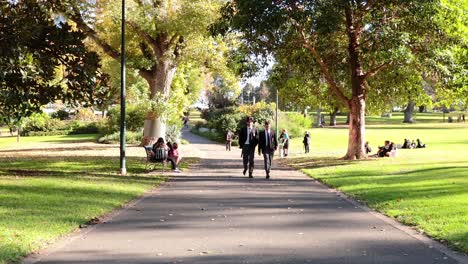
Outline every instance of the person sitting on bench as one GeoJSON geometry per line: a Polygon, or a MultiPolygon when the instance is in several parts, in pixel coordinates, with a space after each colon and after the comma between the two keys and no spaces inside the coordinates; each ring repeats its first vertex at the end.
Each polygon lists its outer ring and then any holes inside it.
{"type": "Polygon", "coordinates": [[[167,144],[169,150],[168,153],[168,160],[173,160],[176,165],[176,170],[180,171],[180,168],[178,167],[179,161],[180,163],[180,158],[178,150],[178,144],[176,143],[171,144],[169,141],[167,144]]]}
{"type": "MultiPolygon", "coordinates": [[[[157,154],[160,150],[160,149],[164,149],[164,152],[167,153],[169,149],[168,148],[164,142],[164,140],[161,136],[153,146],[153,157],[155,160],[158,159],[157,154]]],[[[180,172],[181,171],[177,169],[174,159],[170,158],[168,155],[164,155],[166,160],[171,162],[171,167],[172,171],[176,172],[180,172]]]]}

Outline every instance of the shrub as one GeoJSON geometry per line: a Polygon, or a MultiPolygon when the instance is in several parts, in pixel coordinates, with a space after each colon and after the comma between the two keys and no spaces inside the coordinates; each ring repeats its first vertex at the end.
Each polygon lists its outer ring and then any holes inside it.
{"type": "Polygon", "coordinates": [[[238,111],[242,113],[247,116],[253,116],[261,110],[263,110],[268,109],[270,113],[274,113],[276,105],[273,103],[269,103],[269,104],[263,101],[261,102],[257,102],[256,104],[252,105],[243,105],[239,106],[238,111]]]}
{"type": "Polygon", "coordinates": [[[76,126],[72,127],[70,132],[68,133],[71,134],[94,134],[99,132],[98,125],[95,123],[97,122],[90,122],[86,123],[78,123],[76,126]]]}
{"type": "MultiPolygon", "coordinates": [[[[138,105],[127,105],[126,110],[126,129],[129,131],[137,132],[142,130],[144,126],[144,122],[147,114],[148,113],[147,106],[143,105],[138,105]]],[[[106,130],[109,130],[113,132],[116,132],[120,130],[120,107],[118,106],[109,110],[108,115],[108,124],[106,130]]]]}
{"type": "Polygon", "coordinates": [[[255,121],[259,126],[263,125],[265,121],[268,121],[272,122],[274,120],[274,116],[275,112],[273,109],[269,108],[261,108],[255,113],[253,115],[255,121]]]}
{"type": "Polygon", "coordinates": [[[242,126],[246,116],[242,113],[237,111],[238,109],[231,107],[228,108],[220,109],[208,112],[206,110],[203,114],[207,119],[207,126],[212,129],[216,129],[218,131],[224,134],[228,130],[233,131],[237,131],[242,126]]]}
{"type": "Polygon", "coordinates": [[[281,115],[279,119],[279,129],[281,132],[281,129],[286,128],[290,137],[301,137],[304,130],[312,127],[312,119],[308,116],[304,117],[302,114],[295,112],[289,112],[287,113],[281,113],[281,115]]]}
{"type": "Polygon", "coordinates": [[[53,136],[64,135],[68,135],[69,133],[69,131],[65,130],[57,130],[53,131],[30,131],[25,135],[23,136],[53,136]]]}
{"type": "Polygon", "coordinates": [[[68,128],[65,122],[57,119],[53,119],[49,117],[46,113],[35,113],[26,119],[23,125],[21,132],[21,136],[28,136],[32,132],[44,132],[62,130],[67,130],[68,128]]]}
{"type": "Polygon", "coordinates": [[[63,109],[61,109],[56,112],[55,112],[50,116],[53,118],[55,118],[61,120],[66,120],[70,118],[70,116],[69,112],[63,109]]]}
{"type": "Polygon", "coordinates": [[[26,134],[31,131],[47,131],[47,121],[51,118],[45,113],[35,113],[28,117],[23,125],[22,129],[22,133],[26,134]]]}
{"type": "Polygon", "coordinates": [[[84,121],[88,121],[88,122],[92,121],[96,121],[100,118],[96,115],[95,115],[91,108],[81,108],[83,109],[79,109],[75,116],[75,120],[84,121]]]}
{"type": "Polygon", "coordinates": [[[180,127],[176,125],[170,125],[166,127],[166,136],[165,138],[166,142],[180,142],[181,134],[181,127],[180,127]]]}
{"type": "MultiPolygon", "coordinates": [[[[127,131],[125,134],[125,138],[126,144],[138,144],[141,142],[143,135],[141,132],[137,132],[127,131]]],[[[120,132],[115,132],[115,133],[107,135],[104,136],[99,138],[98,141],[99,143],[110,144],[118,144],[120,141],[120,132]]]]}

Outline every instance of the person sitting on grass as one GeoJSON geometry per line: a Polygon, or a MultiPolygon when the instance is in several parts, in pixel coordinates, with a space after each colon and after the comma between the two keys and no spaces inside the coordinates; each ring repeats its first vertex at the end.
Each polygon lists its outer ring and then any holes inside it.
{"type": "MultiPolygon", "coordinates": [[[[153,159],[156,159],[157,153],[161,151],[160,149],[163,149],[166,155],[167,154],[169,150],[169,149],[164,142],[164,140],[161,136],[153,146],[153,159]]],[[[174,159],[171,158],[167,155],[166,156],[166,160],[171,162],[171,167],[172,171],[176,172],[180,172],[181,171],[177,169],[174,159]]]]}
{"type": "Polygon", "coordinates": [[[390,151],[391,151],[393,147],[389,140],[386,140],[385,143],[385,145],[381,147],[379,147],[379,149],[376,155],[379,157],[383,157],[388,156],[390,155],[390,151]]]}
{"type": "Polygon", "coordinates": [[[413,139],[410,145],[410,149],[412,149],[416,148],[417,145],[416,144],[414,140],[413,139]]]}
{"type": "Polygon", "coordinates": [[[372,150],[370,146],[369,147],[369,143],[367,140],[364,146],[366,153],[367,154],[369,154],[372,150]]]}
{"type": "Polygon", "coordinates": [[[401,148],[404,149],[410,149],[411,147],[411,145],[410,140],[405,138],[404,141],[404,143],[401,148]]]}
{"type": "Polygon", "coordinates": [[[417,139],[417,143],[416,148],[425,148],[426,146],[426,144],[421,144],[423,143],[419,140],[421,139],[417,139]]]}

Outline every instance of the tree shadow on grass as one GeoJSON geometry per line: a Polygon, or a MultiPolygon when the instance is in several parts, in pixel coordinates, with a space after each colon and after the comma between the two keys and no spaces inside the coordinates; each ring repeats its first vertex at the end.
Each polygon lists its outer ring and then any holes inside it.
{"type": "Polygon", "coordinates": [[[295,158],[289,159],[279,160],[280,163],[287,164],[295,168],[300,169],[305,169],[329,168],[354,164],[358,162],[361,163],[370,162],[375,160],[375,158],[371,158],[364,160],[355,161],[351,160],[346,160],[334,157],[319,157],[315,158],[305,157],[295,158]]]}
{"type": "Polygon", "coordinates": [[[95,145],[91,146],[74,146],[73,148],[67,147],[44,148],[26,148],[14,149],[0,150],[0,153],[16,153],[38,151],[43,151],[64,152],[74,152],[86,150],[100,150],[113,149],[117,148],[116,146],[106,145],[95,145]]]}

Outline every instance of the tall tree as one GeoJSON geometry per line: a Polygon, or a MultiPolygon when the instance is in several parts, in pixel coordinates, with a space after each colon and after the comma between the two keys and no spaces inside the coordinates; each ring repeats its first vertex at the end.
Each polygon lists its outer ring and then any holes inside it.
{"type": "MultiPolygon", "coordinates": [[[[208,33],[208,26],[217,18],[221,0],[154,0],[150,1],[136,0],[126,1],[128,7],[126,25],[129,29],[127,37],[127,58],[128,66],[137,70],[140,76],[147,81],[149,88],[149,99],[153,100],[160,94],[168,99],[176,71],[181,64],[192,62],[192,66],[203,67],[222,75],[225,81],[235,83],[234,78],[230,76],[223,59],[226,46],[220,38],[212,38],[208,33]]],[[[81,0],[77,1],[56,0],[51,2],[54,9],[59,11],[75,22],[78,27],[101,48],[103,52],[114,59],[119,60],[120,56],[119,42],[120,38],[120,23],[121,1],[108,0],[94,1],[81,0]]],[[[154,123],[160,123],[160,120],[149,114],[145,123],[145,132],[149,131],[144,140],[160,136],[164,131],[153,131],[154,123]]]]}
{"type": "MultiPolygon", "coordinates": [[[[378,86],[378,77],[394,72],[403,67],[415,70],[422,70],[425,58],[434,56],[435,47],[445,46],[446,40],[444,32],[434,18],[440,14],[440,0],[400,0],[382,1],[370,0],[366,1],[354,0],[310,0],[306,1],[294,0],[231,0],[223,8],[222,20],[217,24],[219,32],[240,31],[252,51],[258,53],[275,53],[296,49],[305,50],[314,59],[308,64],[318,69],[331,92],[350,112],[348,149],[344,159],[359,159],[367,157],[364,150],[365,134],[365,120],[366,104],[370,94],[388,94],[392,97],[394,89],[401,90],[401,86],[386,85],[378,86]]],[[[386,80],[387,84],[393,80],[386,80]]]]}
{"type": "Polygon", "coordinates": [[[60,99],[67,103],[75,105],[100,103],[107,94],[107,76],[101,74],[99,70],[99,56],[94,52],[88,51],[84,44],[85,35],[75,30],[67,23],[54,20],[54,16],[43,6],[36,1],[30,0],[22,0],[18,1],[0,1],[0,117],[12,121],[19,121],[35,112],[40,112],[43,105],[60,99]]]}

